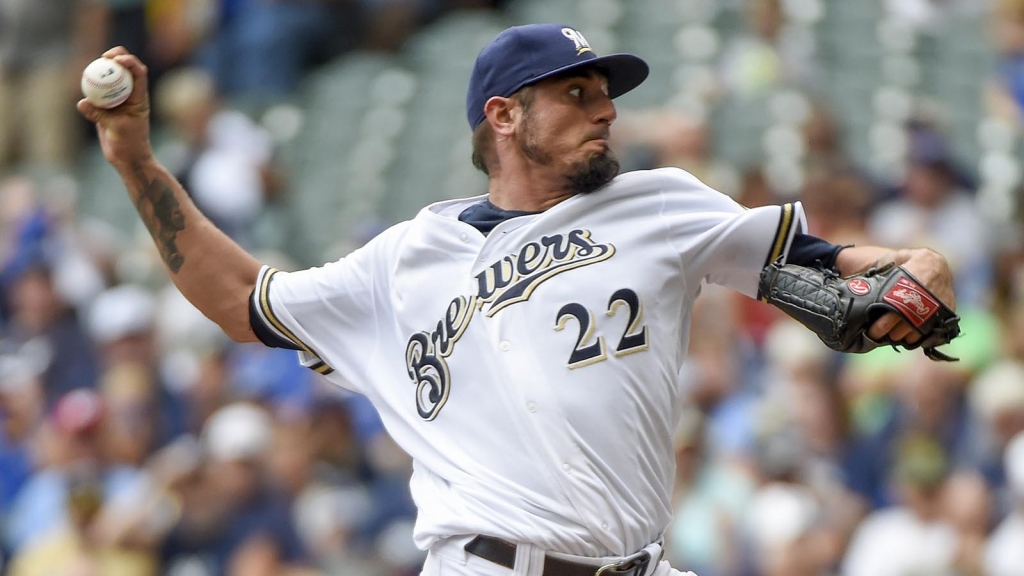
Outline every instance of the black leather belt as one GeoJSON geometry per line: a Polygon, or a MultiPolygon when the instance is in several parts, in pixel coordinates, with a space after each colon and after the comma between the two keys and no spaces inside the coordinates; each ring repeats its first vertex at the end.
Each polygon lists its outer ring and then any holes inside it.
{"type": "MultiPolygon", "coordinates": [[[[623,562],[598,566],[569,561],[545,555],[542,576],[643,576],[651,562],[651,555],[645,551],[636,558],[623,562]]],[[[514,569],[517,545],[494,537],[480,535],[476,537],[464,546],[467,552],[509,569],[514,569]]]]}

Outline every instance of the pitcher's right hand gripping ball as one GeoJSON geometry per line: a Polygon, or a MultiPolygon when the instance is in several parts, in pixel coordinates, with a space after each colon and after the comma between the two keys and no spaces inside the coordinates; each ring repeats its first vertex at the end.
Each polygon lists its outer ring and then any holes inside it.
{"type": "Polygon", "coordinates": [[[131,94],[133,87],[133,79],[131,73],[127,69],[112,58],[101,57],[90,63],[83,71],[81,82],[82,93],[86,99],[96,107],[107,109],[113,108],[125,102],[131,94]]]}
{"type": "Polygon", "coordinates": [[[763,269],[760,277],[759,292],[765,301],[779,308],[811,330],[830,348],[842,352],[863,353],[885,344],[911,349],[922,348],[926,356],[932,360],[951,361],[958,360],[934,349],[951,341],[960,334],[959,316],[901,266],[891,264],[843,279],[835,272],[790,264],[782,265],[773,263],[763,269]],[[902,342],[872,340],[867,333],[872,324],[887,312],[897,313],[922,336],[915,345],[902,342]]]}

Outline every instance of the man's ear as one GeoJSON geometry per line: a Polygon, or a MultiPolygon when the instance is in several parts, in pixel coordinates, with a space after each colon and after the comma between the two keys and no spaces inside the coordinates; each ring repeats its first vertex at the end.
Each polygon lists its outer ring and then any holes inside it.
{"type": "Polygon", "coordinates": [[[498,96],[494,96],[487,101],[484,107],[486,117],[486,121],[490,123],[497,137],[500,139],[508,138],[514,134],[516,130],[516,122],[519,116],[520,110],[514,99],[498,96]]]}

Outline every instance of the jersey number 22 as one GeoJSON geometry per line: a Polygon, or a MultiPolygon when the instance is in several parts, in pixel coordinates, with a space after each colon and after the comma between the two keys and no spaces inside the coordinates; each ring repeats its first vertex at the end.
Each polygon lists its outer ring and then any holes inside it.
{"type": "MultiPolygon", "coordinates": [[[[559,310],[556,318],[555,331],[562,331],[570,319],[575,318],[579,326],[579,333],[574,347],[568,359],[568,368],[573,369],[603,361],[608,357],[604,336],[598,336],[596,342],[591,343],[595,329],[595,322],[591,310],[578,303],[568,303],[559,310]]],[[[605,316],[613,317],[621,307],[626,306],[629,315],[626,327],[614,351],[614,356],[622,356],[648,349],[648,331],[646,325],[642,325],[643,317],[643,306],[636,292],[628,288],[623,288],[616,291],[609,300],[605,316]]]]}

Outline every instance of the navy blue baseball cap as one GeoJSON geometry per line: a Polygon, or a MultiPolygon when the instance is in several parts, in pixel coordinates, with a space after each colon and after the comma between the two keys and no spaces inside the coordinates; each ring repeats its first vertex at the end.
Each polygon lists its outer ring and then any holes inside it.
{"type": "Polygon", "coordinates": [[[639,86],[649,75],[649,67],[644,60],[632,54],[616,54],[598,57],[582,34],[574,28],[560,24],[532,24],[506,29],[481,51],[476,60],[470,79],[467,95],[467,117],[472,130],[485,120],[484,106],[492,96],[508,97],[524,87],[549,77],[582,67],[596,67],[608,77],[609,97],[616,98],[639,86]]]}

